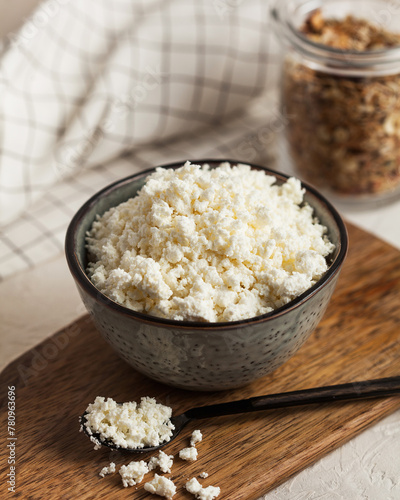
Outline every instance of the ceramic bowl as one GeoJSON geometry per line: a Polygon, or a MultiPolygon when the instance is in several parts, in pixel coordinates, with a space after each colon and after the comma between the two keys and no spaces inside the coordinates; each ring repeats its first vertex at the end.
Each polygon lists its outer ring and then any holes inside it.
{"type": "MultiPolygon", "coordinates": [[[[305,201],[313,207],[320,222],[328,228],[328,236],[335,245],[335,251],[329,258],[329,268],[325,275],[311,288],[291,302],[268,314],[245,320],[221,323],[205,323],[162,319],[131,310],[113,301],[97,290],[86,274],[87,260],[85,237],[97,214],[101,215],[110,208],[134,196],[144,183],[147,176],[152,173],[153,169],[130,176],[112,184],[91,197],[79,210],[71,221],[66,236],[66,255],[68,264],[83,301],[99,332],[120,356],[138,371],[157,381],[180,388],[206,391],[227,389],[242,386],[268,374],[287,361],[307,339],[320,321],[328,305],[346,255],[348,240],[345,226],[340,216],[333,206],[312,187],[305,185],[305,201]]],[[[260,169],[276,177],[278,183],[284,183],[288,176],[262,167],[249,164],[253,168],[260,169]]],[[[219,165],[223,160],[192,160],[197,164],[208,163],[211,168],[219,165]]],[[[182,163],[165,165],[164,168],[178,168],[182,163]]],[[[235,165],[236,161],[226,160],[235,165]]]]}

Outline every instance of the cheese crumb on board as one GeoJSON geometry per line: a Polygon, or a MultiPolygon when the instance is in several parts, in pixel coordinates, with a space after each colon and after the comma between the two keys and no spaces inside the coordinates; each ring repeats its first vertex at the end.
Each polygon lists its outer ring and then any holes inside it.
{"type": "Polygon", "coordinates": [[[116,472],[116,466],[114,462],[112,462],[107,466],[103,467],[99,473],[99,476],[104,478],[105,476],[106,475],[111,474],[116,472]]]}
{"type": "Polygon", "coordinates": [[[117,403],[112,399],[98,396],[93,403],[88,405],[85,416],[87,422],[83,424],[93,440],[99,444],[103,441],[108,440],[112,441],[116,448],[120,447],[127,448],[143,448],[149,446],[156,446],[170,440],[174,426],[170,420],[172,413],[172,409],[156,402],[155,398],[142,397],[140,403],[133,402],[117,403]],[[99,435],[100,442],[93,434],[99,435]]]}
{"type": "Polygon", "coordinates": [[[189,447],[187,447],[179,451],[179,457],[184,460],[189,461],[196,461],[198,453],[197,449],[193,446],[189,447]]]}
{"type": "Polygon", "coordinates": [[[171,472],[171,468],[173,464],[173,455],[168,455],[161,450],[160,449],[158,457],[155,456],[150,458],[149,462],[148,463],[148,467],[150,471],[156,468],[157,467],[159,467],[161,471],[165,473],[169,473],[171,472]]]}
{"type": "Polygon", "coordinates": [[[173,481],[163,476],[159,476],[158,474],[155,474],[154,479],[144,484],[144,489],[149,492],[169,499],[175,495],[176,491],[176,487],[173,482],[173,481]]]}
{"type": "Polygon", "coordinates": [[[185,485],[186,490],[190,493],[194,495],[196,499],[201,500],[212,500],[218,497],[220,493],[220,487],[209,486],[205,488],[202,486],[196,478],[192,478],[192,479],[188,481],[185,485]]]}
{"type": "Polygon", "coordinates": [[[208,477],[210,475],[206,472],[203,472],[199,474],[199,478],[200,477],[204,479],[208,477]]]}
{"type": "Polygon", "coordinates": [[[168,319],[211,322],[242,320],[267,313],[289,302],[312,286],[327,270],[326,258],[335,247],[326,237],[326,228],[315,220],[313,209],[303,202],[304,191],[299,180],[291,177],[283,185],[277,185],[275,177],[245,165],[232,166],[226,162],[212,169],[187,162],[178,169],[157,168],[136,196],[98,216],[87,235],[87,246],[89,258],[87,273],[96,288],[113,300],[132,310],[168,319]]]}
{"type": "Polygon", "coordinates": [[[141,460],[142,461],[133,461],[126,465],[122,465],[119,471],[120,476],[121,474],[122,482],[124,487],[133,486],[140,483],[143,479],[144,475],[150,471],[145,461],[141,460]]]}
{"type": "Polygon", "coordinates": [[[190,446],[194,446],[198,443],[201,442],[203,437],[201,431],[199,430],[194,430],[191,436],[190,446]]]}

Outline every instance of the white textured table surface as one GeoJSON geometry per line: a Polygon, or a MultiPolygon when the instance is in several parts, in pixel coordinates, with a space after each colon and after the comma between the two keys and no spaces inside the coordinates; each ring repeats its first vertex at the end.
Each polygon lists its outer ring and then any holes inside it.
{"type": "MultiPolygon", "coordinates": [[[[264,496],[264,500],[312,500],[320,499],[333,500],[337,499],[368,500],[400,500],[400,411],[396,412],[302,472],[272,492],[264,496]]],[[[2,368],[12,360],[47,337],[85,313],[84,309],[66,265],[64,255],[60,256],[30,271],[15,275],[0,284],[0,316],[1,320],[0,341],[0,367],[2,368]]],[[[400,249],[400,202],[388,206],[360,212],[341,211],[347,219],[400,249]]]]}

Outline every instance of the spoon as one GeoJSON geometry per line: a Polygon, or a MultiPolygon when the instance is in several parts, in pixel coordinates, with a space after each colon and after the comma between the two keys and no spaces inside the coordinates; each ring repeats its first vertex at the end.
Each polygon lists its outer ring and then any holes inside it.
{"type": "Polygon", "coordinates": [[[189,409],[184,413],[170,419],[175,427],[171,439],[153,447],[135,448],[124,448],[118,447],[110,440],[101,439],[99,434],[94,433],[90,434],[85,426],[86,418],[86,411],[81,417],[82,428],[89,437],[93,437],[103,445],[112,448],[136,453],[153,452],[164,446],[177,436],[187,423],[193,420],[242,413],[281,408],[346,400],[357,400],[390,396],[400,394],[400,376],[342,384],[261,396],[240,400],[189,409]]]}

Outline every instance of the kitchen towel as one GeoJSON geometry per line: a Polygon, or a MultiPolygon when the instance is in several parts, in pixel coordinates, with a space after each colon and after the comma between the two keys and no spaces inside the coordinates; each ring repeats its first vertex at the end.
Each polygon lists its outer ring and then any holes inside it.
{"type": "Polygon", "coordinates": [[[144,168],[172,161],[211,156],[253,161],[267,150],[279,116],[273,111],[274,105],[254,106],[275,84],[279,60],[271,33],[268,2],[256,0],[71,0],[48,0],[42,3],[17,33],[11,33],[4,39],[0,67],[0,275],[4,277],[49,258],[62,250],[65,229],[75,210],[94,192],[110,182],[144,168]]]}

